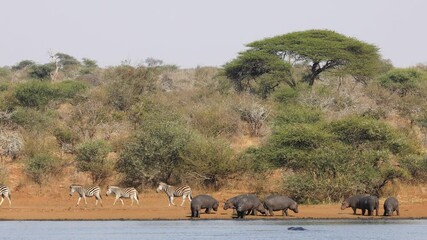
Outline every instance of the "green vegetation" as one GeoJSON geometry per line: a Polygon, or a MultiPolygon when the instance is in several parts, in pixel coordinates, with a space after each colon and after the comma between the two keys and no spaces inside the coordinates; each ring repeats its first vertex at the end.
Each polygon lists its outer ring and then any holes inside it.
{"type": "Polygon", "coordinates": [[[76,150],[77,169],[84,172],[89,172],[91,176],[94,183],[100,183],[104,182],[107,178],[111,176],[114,164],[107,156],[110,151],[110,147],[107,142],[100,140],[95,140],[82,143],[76,150]]]}
{"type": "MultiPolygon", "coordinates": [[[[158,181],[218,190],[239,188],[243,191],[267,193],[272,191],[288,195],[300,202],[318,203],[338,201],[349,194],[364,193],[386,195],[390,188],[401,182],[415,184],[427,181],[427,158],[425,154],[427,139],[427,68],[423,66],[396,70],[388,60],[381,60],[376,46],[327,30],[308,30],[269,38],[248,44],[249,49],[239,54],[222,68],[198,67],[194,69],[181,69],[152,58],[146,60],[144,65],[133,66],[127,61],[120,65],[101,69],[95,61],[87,58],[80,60],[63,53],[53,54],[51,63],[39,64],[26,59],[11,67],[0,67],[0,155],[12,159],[6,164],[24,164],[26,173],[35,182],[41,185],[54,177],[61,178],[61,171],[86,172],[94,183],[105,184],[113,181],[138,188],[156,185],[158,181]]],[[[7,181],[11,174],[3,171],[0,175],[0,180],[7,181]]]]}
{"type": "Polygon", "coordinates": [[[43,183],[51,177],[59,173],[61,169],[62,165],[62,160],[56,157],[51,154],[43,153],[39,153],[27,159],[26,166],[26,172],[29,177],[35,182],[41,185],[43,183]]]}

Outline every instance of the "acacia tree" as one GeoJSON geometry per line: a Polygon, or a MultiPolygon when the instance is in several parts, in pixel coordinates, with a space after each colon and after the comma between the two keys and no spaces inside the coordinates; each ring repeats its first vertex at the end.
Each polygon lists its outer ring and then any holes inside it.
{"type": "Polygon", "coordinates": [[[298,64],[303,64],[308,66],[309,72],[303,79],[311,86],[321,73],[330,70],[335,69],[344,73],[350,74],[357,80],[364,82],[375,73],[380,57],[376,46],[358,40],[329,30],[309,30],[305,31],[294,32],[265,39],[253,42],[247,45],[250,49],[247,51],[259,51],[268,53],[279,57],[283,60],[293,65],[298,64]]]}
{"type": "Polygon", "coordinates": [[[265,98],[269,94],[281,83],[284,82],[291,86],[295,86],[295,82],[290,77],[290,70],[291,66],[273,55],[260,51],[247,51],[239,54],[237,58],[224,65],[225,74],[232,82],[236,91],[240,92],[245,91],[256,93],[265,98]]]}

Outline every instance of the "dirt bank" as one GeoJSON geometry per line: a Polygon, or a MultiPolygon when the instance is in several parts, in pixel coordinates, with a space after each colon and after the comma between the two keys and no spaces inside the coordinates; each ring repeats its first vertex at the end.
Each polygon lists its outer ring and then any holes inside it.
{"type": "MultiPolygon", "coordinates": [[[[100,219],[104,220],[121,219],[149,220],[154,219],[190,219],[190,205],[188,200],[183,207],[168,207],[166,195],[163,193],[143,193],[140,195],[141,205],[130,207],[130,200],[125,200],[125,207],[121,206],[120,201],[113,206],[113,197],[109,197],[103,196],[103,206],[94,207],[95,200],[92,198],[88,198],[88,207],[84,207],[84,203],[82,199],[81,206],[76,207],[77,197],[75,194],[71,199],[65,193],[62,197],[57,195],[52,197],[44,196],[31,196],[17,192],[13,194],[12,205],[10,208],[6,199],[0,209],[0,219],[5,220],[27,220],[31,219],[38,220],[65,220],[82,219],[91,220],[100,219]]],[[[309,205],[300,205],[298,215],[289,210],[291,216],[284,219],[312,218],[317,219],[329,218],[334,219],[343,218],[362,218],[358,209],[358,215],[352,215],[352,209],[340,210],[340,204],[309,205]]],[[[393,216],[393,218],[427,218],[427,201],[423,200],[405,201],[401,202],[401,216],[393,216]]],[[[215,214],[202,214],[201,219],[232,219],[231,210],[224,211],[221,204],[221,208],[215,214]]],[[[211,193],[212,196],[221,201],[236,194],[211,193]]],[[[261,216],[248,216],[248,219],[261,218],[273,219],[274,218],[283,218],[282,216],[269,217],[261,216]]],[[[385,199],[380,199],[380,216],[383,212],[382,204],[385,199]]],[[[182,199],[176,199],[176,203],[180,204],[182,199]]],[[[275,214],[280,216],[280,211],[275,214]]]]}

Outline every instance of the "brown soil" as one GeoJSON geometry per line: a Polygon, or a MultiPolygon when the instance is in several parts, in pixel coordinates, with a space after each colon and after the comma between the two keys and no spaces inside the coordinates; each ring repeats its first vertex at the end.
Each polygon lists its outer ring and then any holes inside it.
{"type": "MultiPolygon", "coordinates": [[[[78,219],[93,220],[97,219],[101,220],[124,219],[146,220],[169,219],[190,219],[190,204],[187,200],[184,207],[168,207],[166,195],[162,193],[157,194],[154,192],[140,194],[140,205],[130,206],[130,200],[125,200],[125,205],[124,207],[118,202],[112,207],[113,197],[109,197],[103,196],[103,206],[94,207],[95,199],[88,197],[88,206],[84,207],[84,200],[81,201],[80,206],[76,206],[77,196],[75,195],[71,198],[67,195],[59,196],[59,194],[52,197],[44,196],[32,196],[18,192],[14,192],[12,200],[13,205],[9,208],[7,199],[0,208],[0,219],[5,220],[68,220],[78,219]]],[[[321,219],[329,218],[332,219],[341,219],[369,218],[366,216],[361,217],[359,209],[356,215],[352,215],[352,209],[340,210],[339,202],[335,204],[309,205],[300,205],[298,214],[289,210],[290,216],[283,218],[290,219],[308,218],[321,219]]],[[[427,218],[427,201],[424,199],[412,200],[414,201],[401,200],[401,212],[400,216],[393,216],[393,218],[427,218]]],[[[224,211],[221,205],[220,209],[212,214],[201,214],[201,219],[232,219],[232,210],[224,211]]],[[[210,195],[221,201],[235,195],[235,193],[231,194],[227,194],[215,192],[210,195]]],[[[265,219],[282,218],[281,212],[276,212],[276,216],[272,217],[258,216],[247,216],[248,219],[262,218],[265,219]]],[[[375,218],[382,218],[383,209],[381,205],[384,199],[380,199],[380,216],[375,218]]],[[[176,199],[175,204],[180,205],[181,199],[176,199]]]]}

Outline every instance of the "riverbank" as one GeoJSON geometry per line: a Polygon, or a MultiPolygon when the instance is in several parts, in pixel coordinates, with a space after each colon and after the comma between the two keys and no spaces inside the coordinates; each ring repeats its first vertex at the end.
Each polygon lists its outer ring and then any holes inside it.
{"type": "MultiPolygon", "coordinates": [[[[74,195],[71,199],[67,194],[63,196],[26,196],[18,192],[13,195],[11,208],[8,205],[7,199],[0,208],[0,220],[171,220],[190,219],[191,212],[190,208],[190,204],[187,200],[183,207],[168,207],[168,202],[165,193],[144,193],[140,195],[140,205],[130,206],[130,200],[125,200],[124,208],[119,201],[113,206],[114,197],[103,195],[103,206],[94,206],[95,198],[88,198],[88,206],[84,207],[84,200],[81,201],[80,206],[76,206],[78,196],[74,195]]],[[[309,205],[299,204],[299,213],[295,213],[288,211],[290,216],[286,217],[282,217],[280,212],[275,212],[276,216],[247,216],[247,219],[354,219],[383,218],[383,208],[382,206],[384,199],[380,199],[380,216],[369,217],[360,215],[362,211],[358,210],[356,215],[353,214],[351,209],[341,210],[340,203],[331,204],[309,205]]],[[[401,201],[400,206],[400,216],[395,215],[390,218],[413,219],[427,218],[427,201],[419,201],[415,202],[407,201],[401,201]]],[[[232,219],[232,210],[222,210],[224,200],[236,194],[212,193],[210,194],[221,202],[222,202],[218,211],[211,214],[201,214],[201,219],[232,219]]],[[[174,202],[179,205],[183,199],[177,197],[174,202]]]]}

